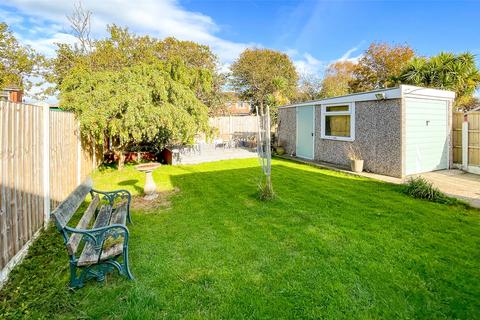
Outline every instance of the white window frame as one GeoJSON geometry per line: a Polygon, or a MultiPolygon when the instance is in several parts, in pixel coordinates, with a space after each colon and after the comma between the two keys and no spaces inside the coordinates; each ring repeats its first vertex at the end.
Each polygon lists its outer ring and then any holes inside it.
{"type": "Polygon", "coordinates": [[[343,102],[345,103],[323,104],[321,106],[321,137],[322,139],[342,141],[355,141],[355,102],[343,102]],[[350,137],[336,136],[329,136],[325,134],[326,125],[326,116],[334,116],[337,115],[350,115],[350,137]],[[327,107],[333,107],[336,106],[346,106],[350,107],[348,111],[327,111],[327,107]]]}

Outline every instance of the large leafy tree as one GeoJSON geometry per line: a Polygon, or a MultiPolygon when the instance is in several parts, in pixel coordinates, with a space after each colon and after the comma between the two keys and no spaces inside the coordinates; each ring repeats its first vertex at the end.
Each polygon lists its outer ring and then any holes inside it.
{"type": "Polygon", "coordinates": [[[296,96],[294,100],[299,101],[314,100],[320,98],[320,94],[322,86],[322,79],[318,76],[314,74],[310,73],[302,73],[299,80],[298,87],[298,91],[296,96]]]}
{"type": "Polygon", "coordinates": [[[196,133],[209,133],[207,104],[213,95],[216,58],[207,47],[190,42],[185,42],[174,39],[159,40],[151,37],[134,35],[124,28],[109,26],[110,37],[90,42],[94,47],[59,45],[57,57],[51,61],[52,69],[49,77],[60,94],[60,103],[64,109],[74,111],[79,117],[83,134],[102,143],[106,137],[110,140],[109,148],[119,156],[119,169],[123,164],[125,151],[136,144],[148,142],[160,148],[167,143],[190,143],[196,133]]]}
{"type": "Polygon", "coordinates": [[[322,84],[320,95],[323,98],[338,96],[347,94],[351,92],[350,83],[354,78],[354,72],[356,68],[356,64],[350,61],[339,61],[329,65],[325,72],[325,75],[322,84]]]}
{"type": "Polygon", "coordinates": [[[33,76],[39,75],[39,70],[43,62],[43,57],[35,52],[31,47],[20,44],[9,29],[6,23],[0,23],[0,89],[6,86],[16,86],[26,91],[30,89],[33,84],[31,78],[33,76]]]}
{"type": "Polygon", "coordinates": [[[396,45],[392,46],[385,43],[372,43],[362,56],[355,68],[353,74],[353,79],[350,83],[350,89],[354,92],[358,92],[384,88],[390,87],[396,84],[394,77],[398,76],[405,66],[411,61],[415,54],[413,50],[407,45],[396,45]]]}
{"type": "Polygon", "coordinates": [[[231,65],[232,79],[232,84],[234,88],[240,95],[244,99],[250,101],[262,110],[267,103],[272,111],[272,119],[275,123],[277,116],[276,107],[282,104],[286,104],[289,100],[295,96],[297,87],[298,75],[294,66],[288,55],[274,50],[266,49],[249,48],[243,51],[235,62],[231,65]]]}
{"type": "Polygon", "coordinates": [[[161,40],[147,36],[138,36],[130,33],[128,29],[119,27],[115,25],[107,26],[109,34],[107,38],[94,41],[79,41],[90,43],[94,47],[90,50],[84,46],[59,44],[56,58],[51,61],[51,72],[48,79],[55,85],[53,90],[58,90],[63,80],[73,67],[82,66],[90,70],[99,71],[109,70],[113,71],[143,63],[154,63],[158,61],[168,61],[174,59],[178,59],[184,62],[185,67],[206,70],[211,84],[207,91],[199,80],[193,88],[197,97],[203,102],[209,106],[215,107],[224,79],[218,73],[218,62],[216,57],[207,46],[188,41],[181,41],[174,38],[168,38],[161,40]]]}
{"type": "Polygon", "coordinates": [[[428,58],[421,57],[413,59],[402,71],[398,77],[396,77],[397,82],[416,85],[451,90],[457,93],[456,104],[458,107],[467,106],[472,104],[473,95],[480,86],[480,72],[475,63],[475,58],[473,54],[469,53],[465,53],[456,55],[452,53],[440,53],[439,55],[428,58]]]}
{"type": "Polygon", "coordinates": [[[61,95],[61,103],[65,109],[76,112],[79,117],[82,132],[102,143],[106,136],[110,141],[110,149],[119,156],[119,168],[123,167],[124,151],[133,145],[142,142],[148,142],[160,145],[168,143],[191,143],[198,132],[208,132],[208,109],[196,96],[193,89],[196,85],[197,77],[201,77],[202,70],[192,71],[180,60],[176,60],[169,62],[158,62],[154,64],[140,64],[116,70],[94,71],[86,70],[82,67],[74,67],[64,79],[60,87],[61,95]]]}

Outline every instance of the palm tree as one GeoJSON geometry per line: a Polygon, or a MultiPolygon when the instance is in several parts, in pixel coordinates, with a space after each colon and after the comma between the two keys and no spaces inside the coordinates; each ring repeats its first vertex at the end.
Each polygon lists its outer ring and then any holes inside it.
{"type": "Polygon", "coordinates": [[[456,105],[459,106],[469,101],[472,97],[476,89],[480,88],[480,73],[475,63],[475,56],[470,53],[465,53],[457,55],[450,53],[440,53],[439,55],[429,58],[419,57],[412,60],[395,80],[398,83],[410,84],[455,91],[457,95],[456,105]]]}

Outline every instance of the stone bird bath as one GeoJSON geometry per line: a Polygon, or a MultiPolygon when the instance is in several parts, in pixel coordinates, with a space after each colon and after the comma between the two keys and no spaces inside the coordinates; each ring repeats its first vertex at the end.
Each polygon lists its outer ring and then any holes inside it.
{"type": "Polygon", "coordinates": [[[152,200],[158,197],[158,193],[156,192],[156,188],[157,188],[153,179],[152,172],[156,169],[162,165],[159,163],[146,163],[144,164],[140,164],[135,166],[135,169],[141,172],[145,172],[146,174],[146,178],[144,188],[144,199],[147,200],[152,200]]]}

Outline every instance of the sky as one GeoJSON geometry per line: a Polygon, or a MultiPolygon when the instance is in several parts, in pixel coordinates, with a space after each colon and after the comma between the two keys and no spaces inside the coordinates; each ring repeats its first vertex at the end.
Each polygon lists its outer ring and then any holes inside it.
{"type": "MultiPolygon", "coordinates": [[[[127,27],[133,32],[163,38],[171,35],[182,40],[190,40],[209,45],[218,56],[224,71],[246,47],[272,48],[288,54],[300,72],[322,75],[327,65],[338,60],[358,60],[364,50],[373,42],[410,45],[418,55],[429,56],[444,51],[459,53],[469,51],[477,55],[477,62],[480,67],[480,1],[321,1],[223,0],[83,0],[83,7],[92,11],[92,35],[96,38],[106,36],[106,25],[113,23],[127,27]]],[[[3,0],[0,4],[0,20],[7,23],[21,42],[30,45],[38,51],[48,56],[53,56],[56,42],[73,42],[66,16],[72,12],[75,1],[63,0],[3,0]]]]}

